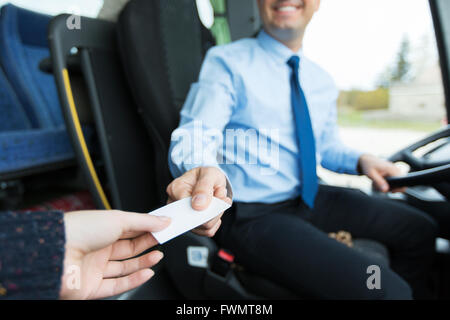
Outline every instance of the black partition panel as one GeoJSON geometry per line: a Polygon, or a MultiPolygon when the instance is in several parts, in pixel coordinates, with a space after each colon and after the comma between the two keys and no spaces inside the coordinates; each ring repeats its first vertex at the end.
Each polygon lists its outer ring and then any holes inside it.
{"type": "Polygon", "coordinates": [[[67,15],[59,15],[52,20],[49,30],[49,40],[51,48],[52,67],[56,82],[66,124],[77,157],[78,163],[84,174],[88,187],[99,209],[116,209],[139,212],[147,212],[159,205],[154,194],[162,192],[155,189],[155,173],[160,168],[155,168],[153,158],[153,147],[131,96],[129,87],[123,74],[123,69],[118,53],[115,24],[95,19],[81,17],[81,29],[68,30],[66,26],[67,15]],[[91,111],[93,115],[101,151],[101,160],[104,165],[105,177],[97,173],[97,169],[86,147],[83,134],[80,129],[79,110],[73,98],[70,60],[72,48],[76,48],[81,60],[81,75],[86,82],[91,111]]]}

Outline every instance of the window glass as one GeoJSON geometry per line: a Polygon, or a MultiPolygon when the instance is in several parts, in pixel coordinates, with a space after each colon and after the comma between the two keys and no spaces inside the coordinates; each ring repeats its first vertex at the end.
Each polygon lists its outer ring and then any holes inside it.
{"type": "Polygon", "coordinates": [[[63,13],[71,13],[89,17],[96,17],[102,6],[104,0],[0,0],[0,7],[7,3],[10,3],[23,8],[51,15],[55,15],[63,13]]]}
{"type": "MultiPolygon", "coordinates": [[[[312,21],[306,33],[304,44],[305,54],[320,65],[332,75],[340,91],[338,102],[338,119],[342,139],[348,145],[363,151],[387,158],[397,151],[433,132],[447,123],[443,85],[432,20],[428,0],[322,0],[320,9],[312,21]]],[[[335,174],[320,168],[320,175],[328,183],[338,185],[370,189],[371,183],[367,178],[335,174]]]]}

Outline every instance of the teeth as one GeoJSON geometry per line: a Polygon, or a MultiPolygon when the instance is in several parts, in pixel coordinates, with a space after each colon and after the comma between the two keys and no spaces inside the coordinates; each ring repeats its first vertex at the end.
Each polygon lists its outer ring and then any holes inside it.
{"type": "Polygon", "coordinates": [[[296,10],[297,8],[293,6],[286,6],[278,8],[278,11],[285,12],[292,12],[296,10]]]}

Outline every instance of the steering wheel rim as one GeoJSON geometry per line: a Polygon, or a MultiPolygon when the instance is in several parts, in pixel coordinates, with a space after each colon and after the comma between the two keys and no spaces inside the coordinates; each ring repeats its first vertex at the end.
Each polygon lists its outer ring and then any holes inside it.
{"type": "Polygon", "coordinates": [[[447,125],[447,127],[399,151],[390,157],[389,160],[392,162],[398,162],[402,161],[410,165],[413,171],[417,171],[429,169],[444,166],[450,163],[450,159],[445,161],[430,161],[426,159],[420,159],[414,156],[413,152],[431,143],[443,138],[450,137],[450,125],[447,125]]]}
{"type": "Polygon", "coordinates": [[[429,136],[399,151],[388,159],[393,162],[398,162],[402,161],[410,165],[412,171],[405,176],[397,177],[389,177],[386,179],[389,184],[391,189],[395,188],[416,186],[419,185],[431,185],[450,181],[450,160],[440,161],[432,161],[425,159],[420,159],[414,156],[413,152],[427,145],[440,139],[450,137],[450,125],[429,136]]]}

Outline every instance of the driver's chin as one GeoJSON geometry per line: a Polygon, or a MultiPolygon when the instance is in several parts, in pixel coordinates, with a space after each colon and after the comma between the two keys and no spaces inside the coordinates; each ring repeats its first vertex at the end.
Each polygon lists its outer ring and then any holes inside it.
{"type": "Polygon", "coordinates": [[[290,26],[292,25],[280,24],[276,25],[272,25],[270,29],[271,29],[271,33],[277,36],[277,38],[281,39],[282,40],[292,40],[302,34],[301,28],[290,26]]]}
{"type": "Polygon", "coordinates": [[[304,28],[302,21],[299,19],[290,19],[288,20],[282,19],[278,20],[272,20],[270,24],[272,28],[277,30],[277,32],[283,32],[287,34],[297,34],[301,33],[304,28]]]}
{"type": "Polygon", "coordinates": [[[295,27],[294,23],[290,22],[277,22],[273,24],[273,27],[280,30],[281,31],[283,30],[290,31],[295,29],[295,27]]]}

